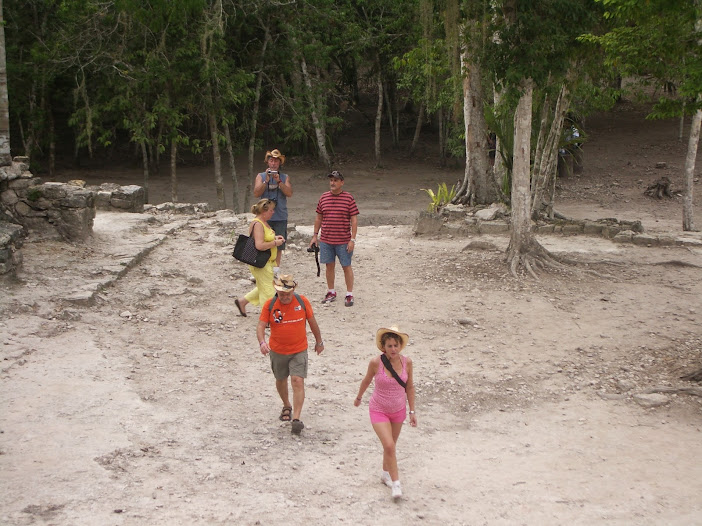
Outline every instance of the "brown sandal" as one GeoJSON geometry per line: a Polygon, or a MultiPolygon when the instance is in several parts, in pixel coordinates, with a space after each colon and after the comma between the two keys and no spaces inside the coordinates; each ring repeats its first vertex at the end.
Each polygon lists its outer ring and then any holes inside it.
{"type": "Polygon", "coordinates": [[[288,422],[292,419],[291,418],[292,407],[283,407],[283,408],[279,417],[280,421],[288,422]]]}

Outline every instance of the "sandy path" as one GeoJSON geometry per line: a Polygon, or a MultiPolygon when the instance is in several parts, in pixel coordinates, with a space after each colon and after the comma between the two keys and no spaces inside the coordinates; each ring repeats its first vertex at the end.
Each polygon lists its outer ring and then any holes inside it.
{"type": "MultiPolygon", "coordinates": [[[[406,226],[361,227],[354,266],[357,270],[356,306],[318,304],[325,287],[303,245],[288,251],[283,264],[300,282],[299,291],[311,299],[328,348],[321,356],[311,356],[302,437],[296,438],[277,418],[280,406],[266,359],[259,354],[253,318],[238,318],[232,299],[249,289],[246,269],[229,257],[232,222],[225,213],[193,220],[165,240],[88,308],[65,304],[50,286],[98,273],[103,262],[70,265],[80,255],[46,243],[27,247],[26,283],[2,295],[3,358],[0,431],[0,521],[5,524],[418,524],[702,524],[700,397],[670,396],[662,407],[644,408],[631,396],[657,384],[680,386],[679,373],[702,361],[699,327],[702,291],[698,267],[650,264],[674,260],[702,266],[701,251],[687,248],[650,249],[582,238],[578,257],[614,278],[605,280],[578,271],[549,275],[540,282],[517,282],[508,277],[496,251],[458,252],[468,241],[417,239],[406,226]],[[398,450],[405,499],[395,506],[378,478],[382,452],[367,419],[367,398],[358,410],[351,403],[374,348],[374,331],[385,323],[399,323],[412,337],[406,352],[415,359],[419,426],[403,430],[398,450]],[[42,270],[31,263],[49,249],[56,265],[42,270]],[[622,265],[601,266],[602,258],[622,265]]],[[[126,240],[151,235],[154,225],[121,232],[110,225],[111,250],[126,240]]],[[[545,238],[550,250],[572,253],[576,238],[545,238]]],[[[502,248],[505,238],[482,238],[502,248]]]]}

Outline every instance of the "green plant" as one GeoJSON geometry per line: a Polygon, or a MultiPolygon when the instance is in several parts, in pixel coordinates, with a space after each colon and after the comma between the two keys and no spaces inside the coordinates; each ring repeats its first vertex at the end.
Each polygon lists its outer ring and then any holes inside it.
{"type": "Polygon", "coordinates": [[[431,202],[428,208],[429,212],[437,212],[444,206],[452,201],[456,194],[455,184],[449,190],[446,183],[440,183],[436,193],[430,189],[422,189],[427,192],[431,199],[431,202]]]}
{"type": "Polygon", "coordinates": [[[27,190],[27,199],[32,202],[35,202],[39,200],[43,195],[41,189],[40,189],[36,187],[32,187],[27,190]]]}

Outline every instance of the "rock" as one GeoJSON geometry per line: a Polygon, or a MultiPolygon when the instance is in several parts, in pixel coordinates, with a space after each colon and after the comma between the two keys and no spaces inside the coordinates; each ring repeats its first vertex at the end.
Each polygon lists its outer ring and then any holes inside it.
{"type": "Polygon", "coordinates": [[[475,217],[481,220],[486,221],[490,221],[495,220],[497,216],[499,211],[495,208],[489,207],[491,208],[482,209],[475,212],[475,217]]]}
{"type": "Polygon", "coordinates": [[[654,407],[659,407],[667,404],[670,402],[670,398],[664,394],[656,393],[652,393],[650,394],[638,394],[633,396],[633,398],[640,406],[649,408],[654,407]]]}

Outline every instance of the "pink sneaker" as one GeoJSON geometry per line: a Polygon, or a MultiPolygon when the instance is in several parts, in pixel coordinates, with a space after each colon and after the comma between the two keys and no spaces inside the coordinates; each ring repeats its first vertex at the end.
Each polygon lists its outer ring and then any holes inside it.
{"type": "Polygon", "coordinates": [[[354,300],[353,295],[347,295],[345,298],[345,305],[346,307],[350,307],[353,306],[354,302],[354,300]]]}

